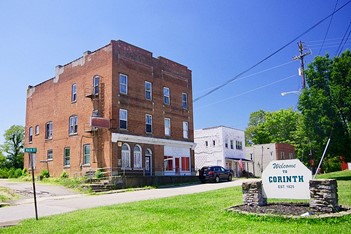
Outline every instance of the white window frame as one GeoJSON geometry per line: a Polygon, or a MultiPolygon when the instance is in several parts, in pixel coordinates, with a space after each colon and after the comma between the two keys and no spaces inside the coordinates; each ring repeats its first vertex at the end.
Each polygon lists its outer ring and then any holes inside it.
{"type": "Polygon", "coordinates": [[[151,127],[153,127],[152,124],[152,115],[148,114],[146,114],[145,117],[145,129],[146,133],[152,133],[153,128],[151,127]],[[148,126],[150,130],[149,132],[148,130],[148,126]]]}
{"type": "Polygon", "coordinates": [[[50,121],[46,123],[45,126],[45,139],[47,140],[52,139],[53,131],[53,125],[52,121],[50,121]]]}
{"type": "Polygon", "coordinates": [[[73,85],[72,83],[71,92],[71,102],[73,103],[77,101],[77,85],[75,82],[73,85]]]}
{"type": "Polygon", "coordinates": [[[99,91],[100,77],[98,76],[94,76],[93,79],[93,94],[95,95],[99,95],[99,91]]]}
{"type": "Polygon", "coordinates": [[[119,112],[119,125],[120,129],[122,129],[127,130],[128,128],[128,111],[124,109],[120,109],[119,112]],[[122,127],[121,121],[124,121],[125,123],[125,127],[126,128],[122,127]]]}
{"type": "Polygon", "coordinates": [[[70,115],[69,122],[69,135],[74,135],[78,134],[78,116],[76,115],[72,115],[71,117],[70,115]]]}
{"type": "Polygon", "coordinates": [[[182,93],[182,109],[188,109],[188,100],[187,93],[182,93]]]}
{"type": "Polygon", "coordinates": [[[163,87],[163,103],[166,105],[170,105],[170,89],[167,87],[163,87]]]}
{"type": "Polygon", "coordinates": [[[70,147],[65,147],[64,150],[64,167],[70,167],[70,147]],[[66,150],[68,150],[69,155],[66,154],[66,150]]]}
{"type": "Polygon", "coordinates": [[[39,135],[40,131],[39,132],[40,128],[39,130],[39,125],[36,125],[35,128],[35,135],[39,135]]]}
{"type": "Polygon", "coordinates": [[[147,81],[145,81],[145,99],[148,100],[152,100],[152,83],[147,81]],[[149,88],[148,86],[149,84],[149,88]]]}
{"type": "Polygon", "coordinates": [[[242,150],[242,141],[236,141],[236,149],[238,150],[242,150]]]}
{"type": "Polygon", "coordinates": [[[29,127],[29,131],[28,129],[29,133],[29,140],[28,138],[30,144],[33,140],[33,127],[29,127]]]}
{"type": "Polygon", "coordinates": [[[183,137],[184,139],[188,139],[189,137],[189,123],[185,121],[183,123],[183,137]]]}
{"type": "Polygon", "coordinates": [[[119,90],[121,94],[123,94],[127,95],[128,93],[128,76],[124,74],[120,73],[119,76],[119,89],[121,90],[119,90]],[[126,80],[123,80],[124,79],[126,80]]]}
{"type": "Polygon", "coordinates": [[[165,132],[165,136],[170,136],[171,134],[171,119],[169,118],[165,118],[164,121],[165,132]]]}
{"type": "Polygon", "coordinates": [[[52,161],[53,159],[53,150],[52,149],[48,149],[47,152],[47,159],[48,161],[52,161]]]}
{"type": "Polygon", "coordinates": [[[90,144],[84,144],[83,147],[83,165],[90,165],[91,153],[91,148],[90,144]],[[89,151],[90,152],[86,152],[87,148],[89,151]]]}
{"type": "Polygon", "coordinates": [[[142,169],[142,149],[139,145],[135,145],[133,151],[134,160],[134,164],[133,168],[136,169],[142,169]]]}
{"type": "Polygon", "coordinates": [[[121,148],[121,156],[122,166],[121,164],[122,169],[130,169],[131,165],[130,167],[130,146],[126,143],[124,143],[121,148]],[[126,147],[127,149],[124,148],[126,147]]]}

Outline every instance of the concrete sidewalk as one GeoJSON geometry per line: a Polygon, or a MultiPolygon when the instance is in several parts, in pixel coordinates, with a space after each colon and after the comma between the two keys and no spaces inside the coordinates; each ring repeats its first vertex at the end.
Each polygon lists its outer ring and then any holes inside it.
{"type": "MultiPolygon", "coordinates": [[[[83,194],[61,196],[40,198],[37,199],[38,211],[38,218],[57,214],[61,214],[77,210],[96,207],[132,202],[146,200],[168,197],[180,195],[196,193],[209,191],[224,188],[238,186],[242,185],[242,180],[236,180],[231,182],[200,184],[180,187],[162,188],[127,192],[121,193],[116,193],[100,195],[81,195],[83,194]]],[[[23,202],[15,206],[12,206],[0,208],[0,226],[5,226],[14,225],[23,219],[35,218],[34,200],[25,199],[28,202],[23,202]]]]}

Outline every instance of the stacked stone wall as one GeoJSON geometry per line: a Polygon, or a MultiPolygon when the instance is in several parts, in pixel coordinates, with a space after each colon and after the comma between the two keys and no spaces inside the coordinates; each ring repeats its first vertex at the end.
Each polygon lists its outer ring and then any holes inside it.
{"type": "Polygon", "coordinates": [[[310,207],[315,210],[318,211],[326,212],[330,213],[331,212],[335,212],[339,211],[340,208],[338,204],[338,196],[337,181],[334,179],[324,179],[322,180],[310,180],[310,207]]]}
{"type": "Polygon", "coordinates": [[[244,182],[242,183],[243,201],[244,205],[255,206],[263,206],[267,205],[267,200],[263,195],[263,191],[262,180],[249,180],[251,181],[244,182]]]}

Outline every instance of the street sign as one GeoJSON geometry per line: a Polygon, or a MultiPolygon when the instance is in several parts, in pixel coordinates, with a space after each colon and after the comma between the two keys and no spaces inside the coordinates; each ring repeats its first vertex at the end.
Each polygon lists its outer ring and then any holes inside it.
{"type": "Polygon", "coordinates": [[[25,147],[24,152],[29,153],[36,153],[37,152],[37,148],[26,148],[25,147]]]}

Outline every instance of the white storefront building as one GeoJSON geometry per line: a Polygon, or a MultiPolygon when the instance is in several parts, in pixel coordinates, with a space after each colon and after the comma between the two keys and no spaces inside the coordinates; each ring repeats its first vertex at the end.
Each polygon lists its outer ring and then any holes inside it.
{"type": "Polygon", "coordinates": [[[251,161],[245,158],[245,136],[244,131],[236,129],[223,126],[219,126],[217,127],[213,127],[196,130],[194,132],[194,142],[196,143],[195,150],[195,169],[198,170],[205,166],[218,165],[228,169],[232,169],[234,173],[234,176],[241,176],[243,170],[248,171],[248,165],[251,161]]]}

